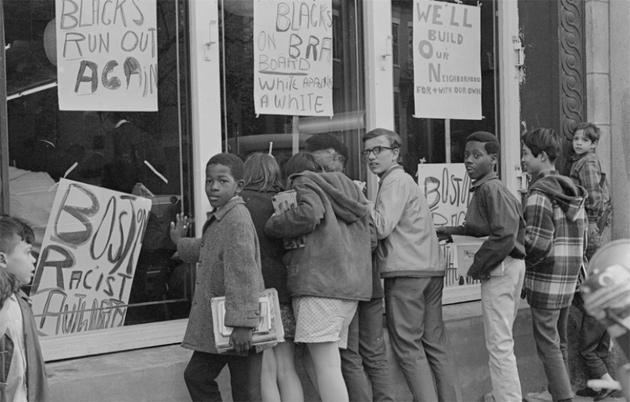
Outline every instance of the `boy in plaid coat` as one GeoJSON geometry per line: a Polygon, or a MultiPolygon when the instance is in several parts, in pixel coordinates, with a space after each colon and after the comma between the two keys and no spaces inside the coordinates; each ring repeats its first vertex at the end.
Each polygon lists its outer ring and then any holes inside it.
{"type": "Polygon", "coordinates": [[[527,226],[525,239],[526,255],[526,269],[523,293],[531,307],[534,337],[539,357],[542,361],[548,382],[548,389],[554,401],[571,401],[573,396],[568,373],[567,338],[567,320],[579,273],[583,263],[586,220],[584,204],[587,193],[583,187],[575,185],[569,178],[560,175],[554,169],[554,163],[560,151],[560,140],[552,129],[542,128],[522,134],[522,161],[524,168],[532,177],[524,214],[527,226]]]}

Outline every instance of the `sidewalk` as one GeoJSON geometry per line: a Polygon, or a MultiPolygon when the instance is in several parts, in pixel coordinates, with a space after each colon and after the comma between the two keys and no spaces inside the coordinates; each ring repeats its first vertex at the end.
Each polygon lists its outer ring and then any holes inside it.
{"type": "MultiPolygon", "coordinates": [[[[183,380],[183,372],[192,353],[178,345],[172,345],[49,363],[48,370],[52,401],[67,402],[114,402],[131,401],[163,402],[191,401],[183,380]]],[[[461,402],[475,402],[491,390],[480,305],[477,301],[444,307],[444,319],[459,377],[458,391],[461,402]]],[[[515,350],[524,398],[530,393],[542,391],[547,384],[541,362],[537,355],[532,333],[531,313],[526,303],[522,303],[514,327],[515,350]]],[[[412,398],[404,378],[396,362],[386,337],[388,359],[393,376],[396,402],[411,402],[412,398]]],[[[320,402],[319,398],[301,365],[299,355],[297,361],[305,392],[305,402],[320,402]]],[[[225,369],[218,379],[224,402],[231,401],[229,374],[225,369]]],[[[604,402],[622,402],[622,398],[606,398],[604,402]]],[[[592,398],[578,398],[574,402],[591,402],[592,398]]],[[[542,402],[530,398],[529,402],[542,402]]]]}

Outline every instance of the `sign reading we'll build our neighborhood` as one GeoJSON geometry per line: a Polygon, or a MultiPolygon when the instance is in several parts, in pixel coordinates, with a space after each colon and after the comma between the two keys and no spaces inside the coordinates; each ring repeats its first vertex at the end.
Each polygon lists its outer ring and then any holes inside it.
{"type": "Polygon", "coordinates": [[[59,110],[140,111],[157,111],[158,84],[157,59],[158,48],[156,18],[156,0],[108,1],[56,0],[56,14],[55,23],[57,55],[59,110]]]}
{"type": "Polygon", "coordinates": [[[479,7],[445,2],[414,0],[413,15],[413,45],[415,117],[420,118],[453,119],[478,120],[482,118],[481,99],[480,28],[480,11],[479,7]]]}

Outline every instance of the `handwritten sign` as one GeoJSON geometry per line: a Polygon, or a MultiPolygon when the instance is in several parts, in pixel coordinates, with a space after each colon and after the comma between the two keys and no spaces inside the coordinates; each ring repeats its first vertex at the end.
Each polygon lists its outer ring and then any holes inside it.
{"type": "Polygon", "coordinates": [[[331,0],[254,0],[254,98],[256,114],[296,115],[301,116],[333,116],[332,92],[333,86],[333,39],[332,34],[333,12],[331,0]]]}
{"type": "Polygon", "coordinates": [[[471,182],[463,164],[429,164],[423,163],[418,166],[418,183],[426,198],[432,213],[433,222],[435,226],[459,226],[464,220],[467,208],[472,196],[470,189],[471,182]]]}
{"type": "Polygon", "coordinates": [[[110,1],[56,0],[56,31],[59,105],[60,110],[142,111],[157,111],[158,82],[157,65],[158,47],[156,21],[156,0],[110,1]]]}
{"type": "Polygon", "coordinates": [[[481,104],[480,15],[479,7],[469,6],[447,2],[414,0],[413,17],[413,48],[415,117],[422,118],[457,119],[478,120],[482,118],[481,104]]]}
{"type": "Polygon", "coordinates": [[[124,324],[132,282],[146,227],[151,204],[150,200],[78,182],[62,179],[59,183],[41,250],[30,295],[32,302],[38,330],[45,335],[56,335],[119,327],[124,324]]]}

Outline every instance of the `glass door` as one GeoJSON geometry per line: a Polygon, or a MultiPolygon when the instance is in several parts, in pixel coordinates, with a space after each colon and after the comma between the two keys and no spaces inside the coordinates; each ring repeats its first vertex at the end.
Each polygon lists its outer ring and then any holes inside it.
{"type": "MultiPolygon", "coordinates": [[[[176,257],[176,248],[169,238],[169,225],[176,213],[193,211],[192,194],[190,107],[188,59],[187,0],[155,0],[156,32],[158,110],[154,112],[111,111],[116,106],[108,105],[107,111],[60,111],[58,99],[55,21],[55,0],[4,0],[0,2],[4,16],[4,59],[6,63],[6,98],[0,101],[6,102],[8,132],[2,132],[8,143],[8,161],[3,160],[2,171],[8,171],[10,207],[6,213],[25,219],[35,230],[35,252],[39,256],[60,179],[64,178],[82,184],[95,186],[148,198],[152,203],[135,271],[130,281],[131,289],[128,302],[120,306],[126,313],[110,325],[95,325],[96,329],[111,330],[115,328],[187,318],[190,306],[193,270],[176,257]]],[[[58,311],[46,319],[59,321],[57,335],[79,334],[87,330],[88,325],[69,325],[74,320],[87,319],[93,315],[108,315],[107,306],[90,302],[60,305],[58,311]]],[[[84,276],[83,280],[62,286],[55,291],[79,293],[94,284],[84,276]]],[[[104,14],[115,9],[102,2],[74,2],[104,14]]],[[[115,347],[122,349],[128,348],[124,340],[115,347]]],[[[101,351],[100,346],[92,346],[92,354],[101,351]]],[[[86,267],[75,267],[76,275],[86,267]]],[[[41,322],[44,318],[36,313],[36,321],[41,322]]],[[[147,338],[145,346],[155,343],[147,338]]]]}
{"type": "Polygon", "coordinates": [[[254,59],[254,21],[253,0],[219,0],[221,54],[222,116],[222,129],[223,149],[243,157],[253,152],[271,152],[281,166],[292,154],[304,149],[306,140],[312,136],[322,133],[330,133],[345,144],[350,150],[345,172],[352,178],[365,180],[365,168],[360,161],[361,137],[365,130],[363,82],[362,21],[361,0],[332,0],[333,111],[334,117],[311,117],[284,115],[256,115],[254,104],[254,70],[256,63],[254,59]]]}
{"type": "MultiPolygon", "coordinates": [[[[452,163],[463,162],[463,153],[465,145],[465,138],[474,131],[483,130],[501,136],[498,121],[498,83],[499,71],[495,62],[497,5],[495,0],[466,0],[454,2],[466,5],[479,6],[481,11],[481,38],[482,110],[483,120],[420,119],[413,117],[414,112],[413,27],[413,0],[392,0],[392,30],[393,46],[395,130],[400,134],[405,145],[401,154],[403,159],[402,163],[406,171],[415,177],[419,162],[434,163],[452,163]]],[[[439,0],[445,2],[451,0],[439,0]]]]}

